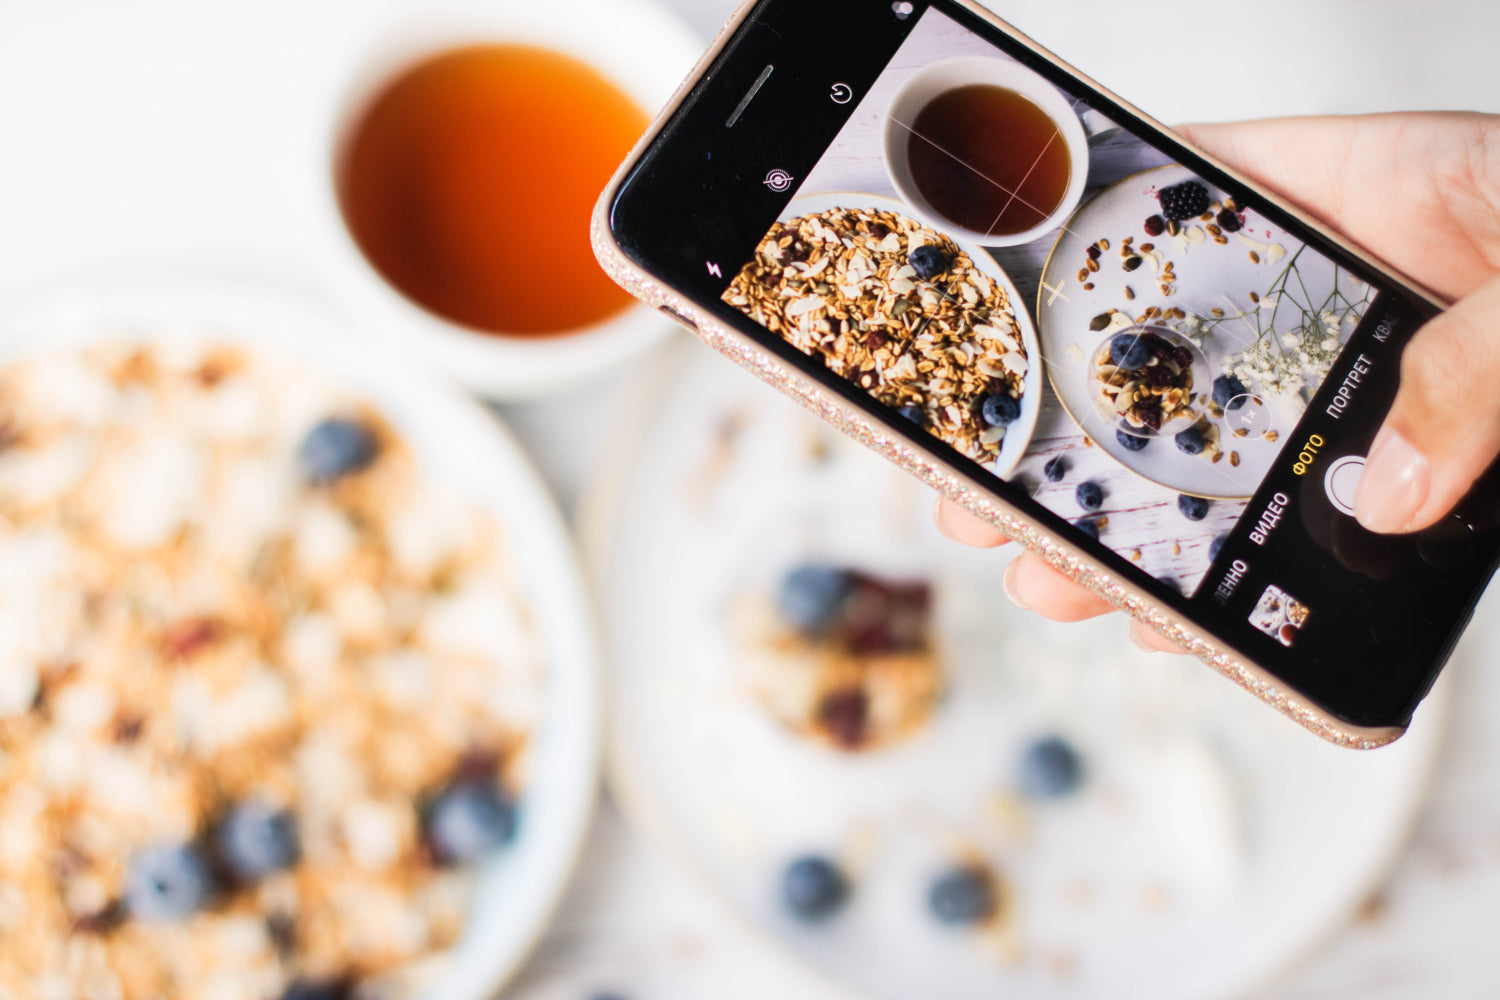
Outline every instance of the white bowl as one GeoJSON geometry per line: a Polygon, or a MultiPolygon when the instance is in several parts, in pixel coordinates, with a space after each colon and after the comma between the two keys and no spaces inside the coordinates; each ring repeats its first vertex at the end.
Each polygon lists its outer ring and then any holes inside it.
{"type": "Polygon", "coordinates": [[[500,518],[508,533],[520,581],[547,656],[547,672],[516,839],[482,864],[468,921],[444,978],[422,994],[423,1000],[484,1000],[495,995],[526,958],[552,915],[576,863],[596,798],[600,733],[599,679],[592,617],[566,523],[524,452],[492,414],[452,387],[414,371],[400,357],[364,341],[361,332],[312,303],[273,288],[194,276],[109,274],[62,279],[0,298],[0,364],[34,351],[119,338],[206,336],[288,356],[369,401],[397,429],[431,476],[457,488],[500,518]]]}
{"type": "Polygon", "coordinates": [[[483,332],[448,321],[408,299],[372,268],[346,227],[336,191],[335,165],[349,126],[379,89],[403,70],[439,52],[476,43],[515,43],[545,48],[583,61],[604,76],[650,115],[666,102],[699,54],[703,43],[671,13],[647,0],[549,0],[544,4],[505,0],[443,0],[381,26],[353,62],[334,75],[341,82],[327,101],[314,169],[320,179],[318,197],[326,270],[341,300],[369,327],[370,333],[482,396],[510,400],[537,397],[614,369],[658,341],[672,326],[651,308],[635,302],[604,322],[538,339],[483,332]]]}
{"type": "Polygon", "coordinates": [[[890,180],[903,199],[937,228],[988,246],[1012,246],[1026,244],[1054,230],[1068,218],[1081,199],[1088,176],[1088,141],[1071,101],[1038,74],[1012,59],[965,55],[929,64],[912,75],[897,91],[887,111],[884,141],[885,161],[890,180]],[[991,85],[1017,92],[1034,103],[1053,121],[1068,148],[1071,162],[1070,182],[1056,209],[1040,224],[1022,232],[1008,235],[992,235],[959,226],[934,208],[917,187],[911,175],[907,152],[910,131],[904,123],[910,122],[937,96],[955,88],[973,85],[991,85]]]}
{"type": "MultiPolygon", "coordinates": [[[[1004,290],[1012,307],[1015,322],[1028,357],[1028,369],[1023,381],[1020,416],[1008,427],[998,455],[989,468],[998,477],[1008,480],[1023,457],[1033,435],[1042,406],[1043,358],[1036,328],[1029,311],[1022,306],[1023,299],[1010,277],[995,259],[977,243],[962,235],[955,235],[952,226],[937,226],[936,230],[951,237],[970,258],[975,267],[1004,290]]],[[[885,196],[856,192],[828,192],[797,196],[791,201],[779,216],[778,222],[839,208],[868,208],[907,214],[908,206],[885,196]]]]}

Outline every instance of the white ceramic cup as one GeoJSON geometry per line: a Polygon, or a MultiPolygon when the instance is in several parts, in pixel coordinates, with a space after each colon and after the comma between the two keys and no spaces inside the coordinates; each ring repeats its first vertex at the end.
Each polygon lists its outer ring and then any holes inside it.
{"type": "Polygon", "coordinates": [[[372,100],[402,72],[441,52],[468,45],[494,43],[531,45],[576,58],[609,79],[650,117],[668,100],[699,55],[703,43],[675,15],[647,0],[440,0],[380,26],[337,73],[339,81],[326,109],[317,165],[327,271],[339,297],[368,333],[479,395],[498,400],[532,399],[608,372],[659,341],[672,326],[657,312],[637,302],[594,325],[535,338],[480,331],[447,320],[406,297],[371,266],[344,222],[336,184],[336,163],[350,132],[372,100]]]}
{"type": "Polygon", "coordinates": [[[1032,70],[1013,60],[983,56],[962,56],[929,64],[912,75],[896,92],[887,111],[884,138],[885,161],[890,180],[901,197],[936,229],[989,246],[1012,246],[1028,243],[1054,230],[1069,217],[1081,199],[1088,176],[1088,143],[1082,125],[1069,100],[1055,87],[1032,70]],[[962,227],[935,210],[912,179],[908,155],[910,126],[924,107],[939,95],[955,88],[972,85],[991,85],[1013,91],[1032,101],[1053,121],[1071,156],[1071,177],[1061,201],[1042,223],[1025,231],[1008,235],[992,235],[962,227]]]}

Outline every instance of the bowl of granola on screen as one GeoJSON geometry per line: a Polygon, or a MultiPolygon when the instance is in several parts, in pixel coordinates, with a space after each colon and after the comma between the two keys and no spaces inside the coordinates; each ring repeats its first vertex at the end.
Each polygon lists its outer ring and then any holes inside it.
{"type": "Polygon", "coordinates": [[[1041,356],[1033,324],[1008,276],[983,248],[923,225],[896,200],[868,194],[838,193],[795,197],[724,294],[725,301],[825,366],[832,374],[865,391],[900,421],[907,421],[1004,478],[1013,471],[1032,435],[1041,401],[1041,356]]]}

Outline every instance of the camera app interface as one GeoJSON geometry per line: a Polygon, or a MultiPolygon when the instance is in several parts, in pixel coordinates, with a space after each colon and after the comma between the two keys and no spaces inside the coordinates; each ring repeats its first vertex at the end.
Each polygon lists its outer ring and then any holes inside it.
{"type": "MultiPolygon", "coordinates": [[[[1209,575],[1229,539],[1246,552],[1266,544],[1291,499],[1282,492],[1250,505],[1285,449],[1301,450],[1298,426],[1375,300],[1374,289],[1265,218],[940,12],[929,8],[723,295],[725,301],[917,426],[1186,597],[1237,584],[1230,555],[1209,575]]],[[[1286,594],[1279,580],[1251,613],[1254,627],[1287,646],[1316,611],[1286,594]]],[[[1349,500],[1358,471],[1338,484],[1349,500]]]]}

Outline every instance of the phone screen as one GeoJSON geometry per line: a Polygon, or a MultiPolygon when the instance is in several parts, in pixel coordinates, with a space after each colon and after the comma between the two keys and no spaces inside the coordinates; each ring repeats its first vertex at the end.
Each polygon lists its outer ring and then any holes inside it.
{"type": "MultiPolygon", "coordinates": [[[[677,123],[676,142],[703,142],[695,161],[703,189],[738,183],[740,198],[685,209],[712,217],[682,235],[680,274],[780,352],[1111,563],[1340,716],[1363,725],[1403,723],[1427,687],[1495,562],[1495,535],[1477,505],[1418,537],[1373,536],[1354,521],[1352,502],[1366,450],[1394,394],[1402,345],[1433,308],[1136,119],[1133,115],[954,4],[866,3],[856,60],[825,55],[840,36],[815,27],[818,16],[848,21],[848,5],[767,3],[719,67],[729,117],[677,123]]],[[[650,184],[650,164],[631,184],[650,184]]]]}

